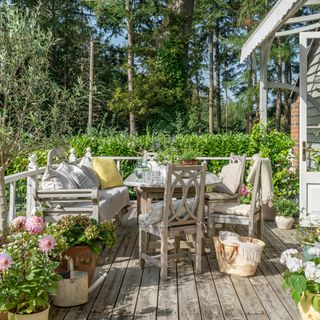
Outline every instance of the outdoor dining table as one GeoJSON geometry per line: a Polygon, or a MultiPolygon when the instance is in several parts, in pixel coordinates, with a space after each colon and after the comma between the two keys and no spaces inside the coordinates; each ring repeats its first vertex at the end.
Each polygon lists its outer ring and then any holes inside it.
{"type": "MultiPolygon", "coordinates": [[[[163,199],[166,179],[159,171],[144,171],[139,178],[135,172],[131,174],[124,180],[124,184],[133,188],[134,186],[137,197],[137,217],[140,214],[148,213],[150,209],[151,203],[153,199],[163,199]]],[[[213,186],[221,182],[221,179],[214,174],[207,171],[205,185],[207,186],[213,186]]],[[[182,191],[177,187],[173,196],[177,196],[181,195],[182,191]]]]}

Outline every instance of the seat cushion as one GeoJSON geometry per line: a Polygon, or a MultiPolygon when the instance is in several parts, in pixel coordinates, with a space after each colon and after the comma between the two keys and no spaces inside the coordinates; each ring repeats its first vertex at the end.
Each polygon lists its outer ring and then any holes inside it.
{"type": "Polygon", "coordinates": [[[111,220],[119,211],[125,207],[130,205],[130,202],[128,188],[127,186],[119,186],[121,187],[116,187],[103,190],[100,190],[99,213],[99,217],[100,221],[111,220]]]}
{"type": "Polygon", "coordinates": [[[116,187],[123,186],[123,181],[121,176],[117,168],[115,161],[112,159],[100,157],[95,157],[97,158],[93,158],[93,166],[94,170],[99,178],[100,182],[100,189],[104,189],[116,187]]]}
{"type": "Polygon", "coordinates": [[[244,216],[249,216],[250,210],[250,205],[246,204],[241,204],[233,202],[229,202],[227,203],[218,203],[214,206],[213,210],[214,210],[213,214],[217,214],[217,213],[221,214],[226,214],[244,216]]]}
{"type": "MultiPolygon", "coordinates": [[[[153,204],[152,203],[151,209],[149,213],[140,215],[139,218],[139,223],[147,225],[156,225],[160,223],[162,221],[163,217],[164,201],[160,201],[153,204]]],[[[177,210],[181,202],[181,199],[177,199],[172,201],[174,209],[175,210],[177,210]]],[[[187,200],[187,205],[190,209],[194,206],[195,200],[194,198],[190,198],[188,199],[187,200]]],[[[184,206],[178,215],[181,219],[187,215],[187,210],[184,206]]],[[[169,218],[172,217],[172,213],[170,213],[169,218]]]]}
{"type": "Polygon", "coordinates": [[[240,182],[241,168],[242,164],[240,162],[236,163],[231,163],[229,164],[224,166],[221,171],[220,178],[222,179],[222,183],[217,184],[214,188],[214,192],[230,194],[231,195],[235,194],[238,190],[240,182]]]}
{"type": "Polygon", "coordinates": [[[210,200],[232,200],[237,198],[238,194],[231,194],[214,192],[207,192],[209,193],[205,193],[205,199],[210,200]]]}

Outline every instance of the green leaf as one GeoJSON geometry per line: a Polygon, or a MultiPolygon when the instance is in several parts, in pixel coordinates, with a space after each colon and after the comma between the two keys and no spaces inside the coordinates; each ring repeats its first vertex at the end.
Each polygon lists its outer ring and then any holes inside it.
{"type": "Polygon", "coordinates": [[[293,290],[299,292],[297,293],[301,294],[306,290],[307,286],[307,282],[306,277],[300,274],[294,273],[288,277],[288,283],[293,290]]]}
{"type": "Polygon", "coordinates": [[[298,292],[294,290],[291,291],[291,296],[292,298],[295,302],[297,304],[300,302],[301,298],[301,293],[298,292]]]}
{"type": "Polygon", "coordinates": [[[316,311],[320,312],[320,294],[316,294],[318,295],[313,296],[311,300],[311,303],[313,307],[316,311]]]}

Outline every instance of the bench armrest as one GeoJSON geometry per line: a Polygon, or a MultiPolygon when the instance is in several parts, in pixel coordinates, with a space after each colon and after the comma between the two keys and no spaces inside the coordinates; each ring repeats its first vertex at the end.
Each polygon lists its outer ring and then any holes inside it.
{"type": "Polygon", "coordinates": [[[63,189],[59,190],[37,190],[35,193],[35,199],[38,200],[47,200],[62,199],[75,200],[79,199],[84,200],[98,201],[99,199],[99,190],[97,189],[63,189]]]}

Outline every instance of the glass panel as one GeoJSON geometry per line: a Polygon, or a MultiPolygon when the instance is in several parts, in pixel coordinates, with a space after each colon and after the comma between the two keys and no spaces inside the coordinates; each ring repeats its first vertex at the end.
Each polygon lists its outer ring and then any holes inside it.
{"type": "Polygon", "coordinates": [[[307,150],[306,154],[307,160],[307,171],[320,171],[320,41],[317,39],[310,41],[309,48],[308,61],[307,84],[307,146],[306,144],[307,150]]]}

